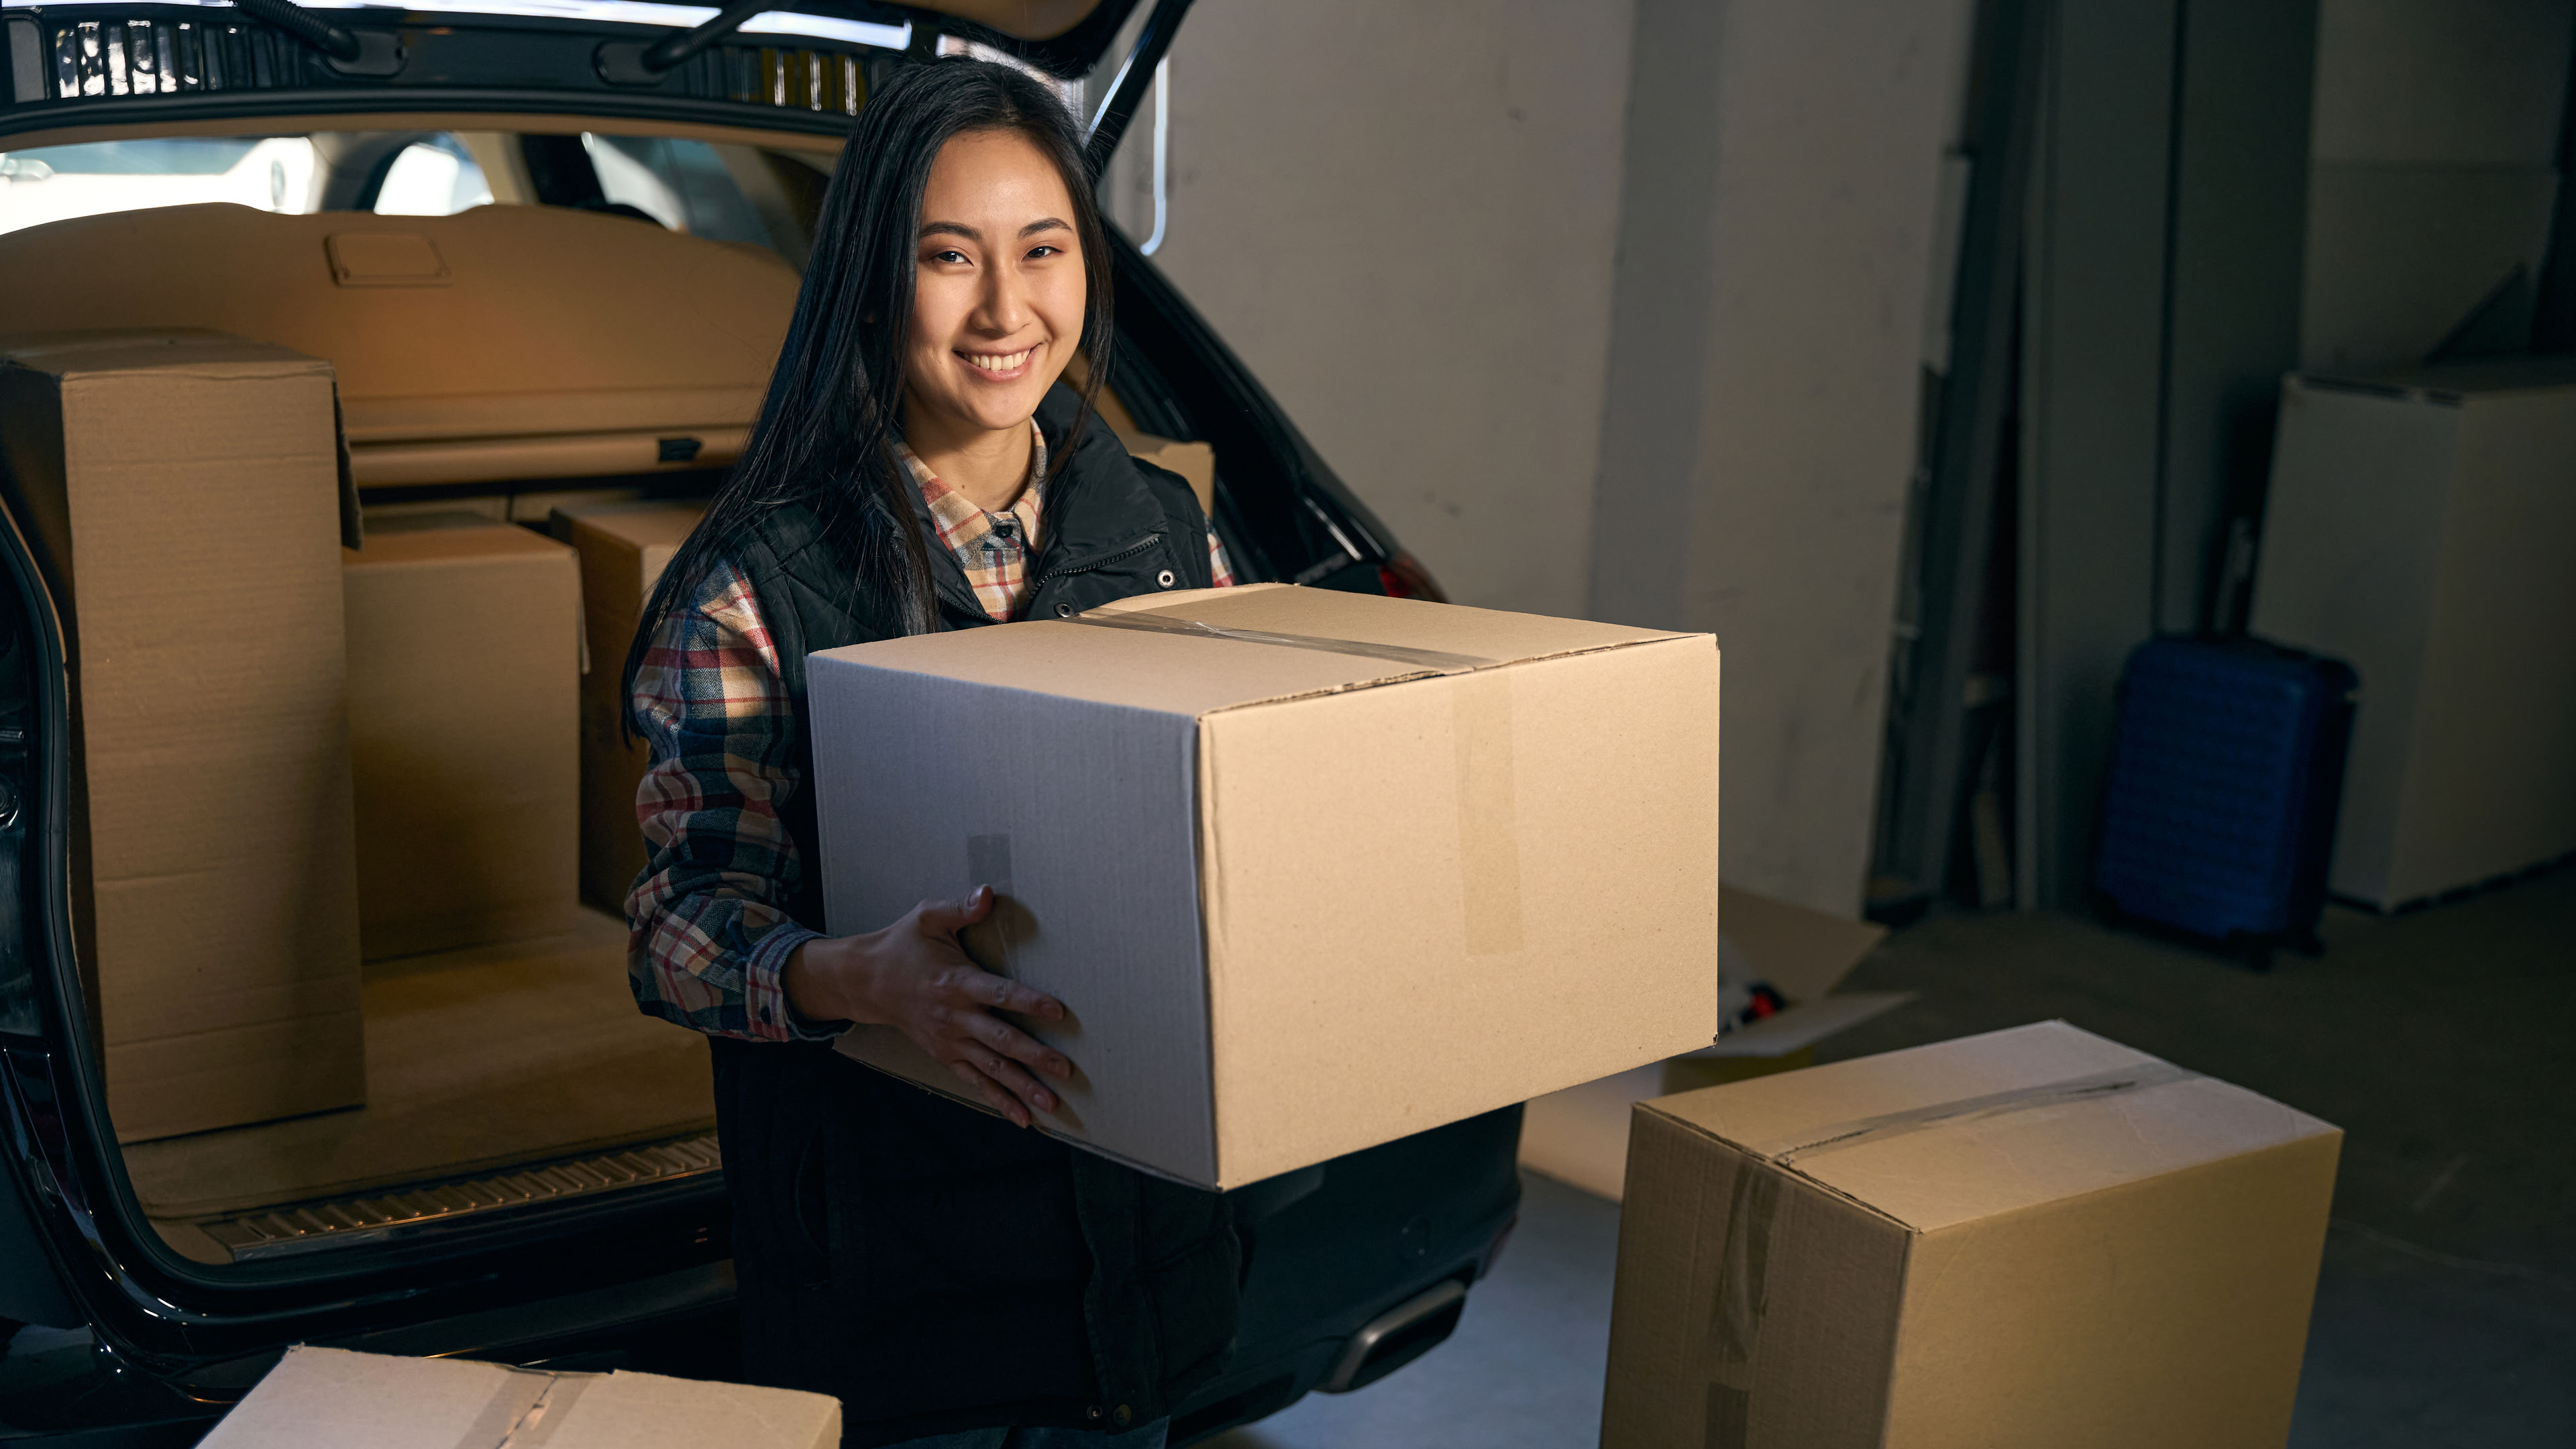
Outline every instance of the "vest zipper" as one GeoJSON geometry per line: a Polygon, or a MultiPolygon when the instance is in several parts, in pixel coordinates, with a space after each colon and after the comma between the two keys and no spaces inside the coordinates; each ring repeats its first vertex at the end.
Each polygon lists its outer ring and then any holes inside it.
{"type": "Polygon", "coordinates": [[[1074,563],[1054,568],[1043,574],[1032,588],[1030,597],[1033,603],[1039,591],[1050,584],[1072,574],[1095,570],[1149,549],[1162,541],[1163,534],[1158,530],[1111,551],[1074,563]]]}

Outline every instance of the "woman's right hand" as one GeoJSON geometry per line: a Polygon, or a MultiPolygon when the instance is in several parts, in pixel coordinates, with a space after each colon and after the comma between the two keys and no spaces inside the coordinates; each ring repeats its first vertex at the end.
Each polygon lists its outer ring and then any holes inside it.
{"type": "Polygon", "coordinates": [[[812,939],[790,954],[783,981],[792,1006],[808,1018],[894,1026],[1017,1126],[1029,1127],[1033,1112],[1053,1111],[1059,1100],[1033,1071],[1063,1082],[1073,1078],[1070,1059],[995,1015],[1003,1011],[1047,1021],[1065,1020],[1065,1008],[1052,997],[976,967],[959,944],[958,932],[991,912],[995,893],[980,885],[963,900],[923,902],[900,920],[880,931],[849,937],[812,939]]]}

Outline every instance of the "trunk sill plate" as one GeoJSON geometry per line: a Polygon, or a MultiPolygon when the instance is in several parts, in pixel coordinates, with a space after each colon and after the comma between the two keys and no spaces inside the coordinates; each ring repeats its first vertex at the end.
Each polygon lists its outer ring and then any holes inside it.
{"type": "Polygon", "coordinates": [[[672,1140],[528,1166],[491,1175],[254,1210],[200,1222],[198,1228],[240,1262],[264,1260],[447,1229],[461,1222],[640,1186],[675,1182],[719,1171],[717,1136],[709,1132],[672,1140]]]}

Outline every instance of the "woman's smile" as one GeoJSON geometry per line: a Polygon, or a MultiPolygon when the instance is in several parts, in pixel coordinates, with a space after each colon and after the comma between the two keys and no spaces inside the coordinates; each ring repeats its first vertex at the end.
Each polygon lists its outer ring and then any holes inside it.
{"type": "Polygon", "coordinates": [[[1016,381],[1025,374],[1032,359],[1042,349],[1036,345],[1009,352],[972,352],[960,350],[953,353],[985,377],[996,382],[1016,381]]]}

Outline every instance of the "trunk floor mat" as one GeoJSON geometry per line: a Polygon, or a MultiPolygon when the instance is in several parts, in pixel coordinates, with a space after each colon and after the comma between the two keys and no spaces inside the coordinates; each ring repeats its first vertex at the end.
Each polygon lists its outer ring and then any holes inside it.
{"type": "Polygon", "coordinates": [[[561,935],[367,964],[363,994],[369,1095],[365,1107],[129,1145],[123,1150],[134,1189],[146,1212],[158,1219],[192,1219],[449,1177],[711,1129],[714,1107],[708,1053],[703,1036],[637,1012],[626,983],[624,922],[585,907],[578,928],[561,935]]]}

